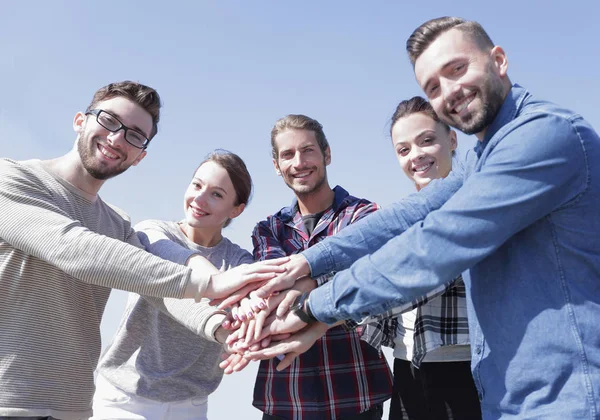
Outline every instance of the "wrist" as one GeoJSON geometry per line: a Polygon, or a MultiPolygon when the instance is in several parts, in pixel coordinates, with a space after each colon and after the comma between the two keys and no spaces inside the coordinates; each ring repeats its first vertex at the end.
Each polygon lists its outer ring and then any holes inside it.
{"type": "Polygon", "coordinates": [[[196,254],[191,257],[188,261],[188,266],[191,270],[190,279],[186,291],[186,298],[193,298],[197,301],[204,297],[210,298],[212,293],[212,276],[221,272],[203,256],[196,254]]]}
{"type": "Polygon", "coordinates": [[[201,335],[205,337],[209,340],[217,342],[222,344],[223,340],[222,333],[225,332],[225,338],[227,334],[227,330],[222,327],[222,323],[225,321],[227,314],[223,311],[218,311],[209,317],[206,321],[203,327],[203,331],[201,331],[201,335]]]}
{"type": "Polygon", "coordinates": [[[207,287],[210,280],[210,276],[198,270],[190,269],[190,272],[185,289],[183,298],[189,298],[199,300],[199,298],[204,296],[207,287]]]}
{"type": "Polygon", "coordinates": [[[310,295],[308,295],[304,302],[304,310],[307,315],[311,321],[312,322],[319,322],[313,314],[310,307],[310,303],[309,299],[310,295]]]}
{"type": "Polygon", "coordinates": [[[310,277],[311,273],[310,266],[308,263],[307,259],[301,254],[295,254],[295,259],[297,259],[297,267],[298,273],[300,277],[310,277]]]}
{"type": "Polygon", "coordinates": [[[221,326],[219,326],[216,330],[214,334],[214,338],[217,343],[221,344],[225,344],[226,340],[229,335],[229,331],[228,331],[221,326]]]}
{"type": "Polygon", "coordinates": [[[309,324],[317,321],[310,311],[308,306],[309,294],[308,292],[304,292],[296,298],[293,304],[292,303],[291,309],[296,316],[306,323],[309,324]]]}
{"type": "Polygon", "coordinates": [[[304,277],[300,279],[295,283],[293,288],[301,292],[306,292],[310,293],[310,292],[318,287],[318,282],[313,279],[309,277],[304,277]]]}

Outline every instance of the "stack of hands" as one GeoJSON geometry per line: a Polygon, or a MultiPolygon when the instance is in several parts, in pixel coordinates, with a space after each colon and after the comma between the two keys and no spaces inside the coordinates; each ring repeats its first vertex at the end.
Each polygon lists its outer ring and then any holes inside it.
{"type": "MultiPolygon", "coordinates": [[[[276,369],[281,370],[289,366],[296,357],[309,349],[329,329],[329,325],[317,322],[308,324],[301,320],[290,308],[299,296],[316,288],[317,282],[307,276],[310,272],[308,264],[302,255],[291,256],[238,267],[228,271],[228,275],[235,275],[246,279],[246,285],[223,299],[214,299],[211,303],[223,309],[230,308],[228,317],[221,326],[229,333],[225,341],[226,353],[220,367],[228,374],[242,370],[253,360],[269,359],[275,357],[281,358],[276,369]],[[267,274],[266,270],[274,270],[267,274]]],[[[213,282],[218,285],[219,280],[214,277],[213,282]]]]}

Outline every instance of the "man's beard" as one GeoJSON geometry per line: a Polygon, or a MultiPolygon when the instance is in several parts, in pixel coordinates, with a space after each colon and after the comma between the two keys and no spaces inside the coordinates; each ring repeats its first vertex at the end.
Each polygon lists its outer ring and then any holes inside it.
{"type": "Polygon", "coordinates": [[[94,149],[98,142],[98,137],[90,138],[84,134],[80,136],[77,142],[77,149],[83,165],[87,172],[94,178],[100,180],[107,180],[124,172],[128,169],[130,165],[124,165],[123,163],[111,168],[106,166],[105,164],[94,157],[94,149]]]}
{"type": "Polygon", "coordinates": [[[295,194],[300,197],[309,195],[320,189],[327,181],[327,177],[325,172],[320,179],[316,181],[314,185],[303,185],[299,186],[292,183],[294,182],[288,182],[286,178],[283,178],[287,186],[294,191],[295,194]]]}
{"type": "Polygon", "coordinates": [[[444,122],[468,135],[480,133],[487,129],[493,122],[497,115],[504,101],[504,88],[500,79],[491,74],[491,68],[489,69],[490,75],[479,92],[481,104],[481,109],[469,114],[465,120],[457,116],[445,114],[444,122]]]}

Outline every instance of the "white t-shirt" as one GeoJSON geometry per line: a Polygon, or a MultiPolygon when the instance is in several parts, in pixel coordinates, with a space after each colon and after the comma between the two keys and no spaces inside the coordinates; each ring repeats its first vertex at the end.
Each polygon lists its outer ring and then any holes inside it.
{"type": "MultiPolygon", "coordinates": [[[[393,353],[394,357],[402,360],[411,361],[413,356],[414,340],[414,333],[417,309],[399,315],[399,327],[396,332],[396,336],[394,340],[394,349],[393,353]]],[[[454,345],[439,347],[429,352],[422,361],[424,362],[446,362],[469,361],[471,358],[469,345],[454,345]]]]}

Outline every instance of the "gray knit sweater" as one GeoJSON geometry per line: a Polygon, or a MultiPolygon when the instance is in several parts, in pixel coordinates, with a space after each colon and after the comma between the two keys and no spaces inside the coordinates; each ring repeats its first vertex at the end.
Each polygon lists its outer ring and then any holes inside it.
{"type": "Polygon", "coordinates": [[[106,204],[97,196],[90,196],[49,171],[40,160],[20,162],[0,158],[0,416],[51,416],[68,420],[90,417],[94,387],[93,375],[100,353],[100,320],[112,287],[152,296],[182,297],[189,280],[190,270],[186,267],[163,260],[143,250],[127,216],[119,210],[106,204]]]}
{"type": "MultiPolygon", "coordinates": [[[[222,378],[222,371],[218,366],[223,347],[214,341],[214,333],[224,319],[225,313],[209,305],[208,299],[197,303],[190,299],[182,300],[141,297],[136,294],[130,294],[125,312],[113,342],[102,357],[97,372],[119,389],[127,393],[162,402],[169,402],[207,396],[215,390],[222,378]]],[[[192,254],[201,254],[219,269],[226,269],[253,261],[251,254],[224,238],[216,246],[208,248],[193,243],[183,234],[177,223],[152,220],[140,223],[135,228],[141,241],[149,252],[183,265],[192,254]]]]}

